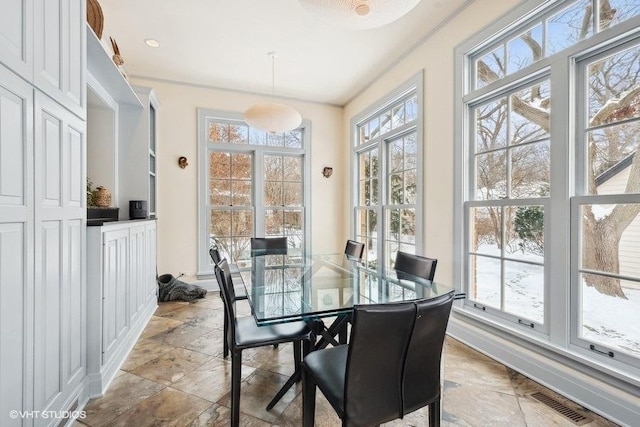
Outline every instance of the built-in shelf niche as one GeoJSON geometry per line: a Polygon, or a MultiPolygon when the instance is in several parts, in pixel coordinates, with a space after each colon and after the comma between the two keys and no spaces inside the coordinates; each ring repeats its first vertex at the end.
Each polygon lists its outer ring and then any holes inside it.
{"type": "Polygon", "coordinates": [[[112,192],[112,206],[117,207],[118,183],[117,175],[118,169],[117,135],[118,123],[117,116],[118,106],[113,99],[97,93],[90,85],[87,90],[87,178],[93,183],[94,187],[103,186],[112,192]]]}
{"type": "Polygon", "coordinates": [[[112,60],[111,55],[97,37],[91,28],[87,25],[87,176],[94,186],[103,186],[111,192],[111,206],[120,208],[120,219],[126,219],[128,215],[128,206],[123,205],[121,197],[122,168],[129,165],[122,165],[122,148],[132,143],[133,133],[128,130],[134,117],[140,117],[143,112],[143,104],[137,94],[112,60]]]}

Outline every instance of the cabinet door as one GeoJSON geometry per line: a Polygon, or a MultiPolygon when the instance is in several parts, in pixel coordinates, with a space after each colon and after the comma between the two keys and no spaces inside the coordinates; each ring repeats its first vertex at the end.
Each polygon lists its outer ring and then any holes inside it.
{"type": "Polygon", "coordinates": [[[127,293],[129,246],[128,240],[129,232],[128,228],[119,230],[104,232],[103,253],[103,308],[102,331],[102,364],[106,363],[112,356],[113,352],[117,350],[117,344],[121,336],[127,331],[128,323],[127,293]]]}
{"type": "Polygon", "coordinates": [[[86,43],[85,39],[86,33],[86,0],[34,0],[34,82],[36,86],[80,117],[85,118],[86,80],[86,43]]]}
{"type": "Polygon", "coordinates": [[[33,77],[33,0],[2,0],[0,3],[0,63],[3,63],[28,81],[32,81],[33,77]]]}
{"type": "Polygon", "coordinates": [[[35,209],[34,222],[35,272],[34,319],[34,410],[60,409],[64,399],[79,384],[86,372],[85,307],[86,290],[85,265],[86,240],[84,196],[85,192],[85,123],[76,116],[48,97],[37,91],[35,97],[34,146],[35,181],[34,186],[35,209]]]}
{"type": "Polygon", "coordinates": [[[146,284],[145,289],[145,301],[149,298],[157,299],[157,263],[156,256],[157,252],[156,247],[156,222],[147,224],[146,229],[147,259],[146,279],[144,283],[146,284]]]}
{"type": "Polygon", "coordinates": [[[31,404],[29,398],[32,391],[30,385],[33,380],[31,365],[26,362],[33,356],[32,340],[33,336],[32,309],[33,289],[33,136],[33,104],[31,86],[0,64],[0,380],[0,426],[21,426],[21,420],[9,418],[9,410],[29,410],[31,404]]]}
{"type": "Polygon", "coordinates": [[[130,228],[130,240],[129,244],[130,252],[130,279],[129,286],[131,321],[134,322],[145,301],[146,280],[147,260],[147,251],[145,225],[141,225],[130,228]]]}

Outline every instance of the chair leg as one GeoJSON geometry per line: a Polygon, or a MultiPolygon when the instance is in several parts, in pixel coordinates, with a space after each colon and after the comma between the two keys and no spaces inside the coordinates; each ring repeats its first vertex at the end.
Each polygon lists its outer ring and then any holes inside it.
{"type": "Polygon", "coordinates": [[[340,329],[339,333],[339,337],[338,342],[341,344],[346,344],[347,342],[347,323],[345,323],[343,327],[340,329]]]}
{"type": "Polygon", "coordinates": [[[301,380],[300,374],[302,358],[302,345],[301,341],[294,341],[293,344],[294,358],[295,370],[294,374],[300,378],[301,380]]]}
{"type": "Polygon", "coordinates": [[[428,411],[428,415],[429,427],[440,427],[440,420],[441,416],[440,411],[440,399],[437,400],[429,404],[428,411]]]}
{"type": "Polygon", "coordinates": [[[316,385],[314,381],[310,375],[303,369],[302,381],[303,383],[303,427],[314,427],[315,413],[316,389],[316,385]]]}
{"type": "Polygon", "coordinates": [[[223,324],[223,358],[227,357],[229,353],[228,338],[228,330],[229,328],[227,314],[227,310],[225,306],[223,309],[223,317],[224,315],[223,324]]]}
{"type": "Polygon", "coordinates": [[[315,334],[311,334],[310,338],[309,340],[305,340],[302,342],[303,350],[303,360],[313,349],[313,348],[315,341],[315,334]]]}
{"type": "Polygon", "coordinates": [[[232,352],[232,367],[231,390],[231,427],[239,427],[240,403],[241,370],[241,351],[232,352]]]}

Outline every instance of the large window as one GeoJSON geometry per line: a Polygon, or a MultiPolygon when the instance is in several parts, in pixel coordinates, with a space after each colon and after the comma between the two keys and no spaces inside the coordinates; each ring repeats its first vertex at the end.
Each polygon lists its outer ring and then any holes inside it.
{"type": "Polygon", "coordinates": [[[577,265],[574,271],[574,288],[578,296],[576,337],[596,350],[640,358],[640,334],[631,319],[640,320],[640,186],[640,156],[637,152],[640,147],[640,40],[636,39],[616,49],[606,50],[592,57],[587,57],[577,63],[578,84],[587,89],[577,94],[582,113],[577,119],[578,150],[581,161],[579,184],[572,206],[577,224],[574,245],[574,253],[577,265]]]}
{"type": "Polygon", "coordinates": [[[210,246],[216,244],[224,257],[233,260],[242,252],[249,249],[251,236],[278,237],[287,236],[290,248],[304,250],[308,245],[309,228],[307,211],[309,207],[308,182],[307,172],[309,168],[307,150],[309,143],[305,124],[300,128],[286,133],[272,134],[250,127],[236,114],[199,109],[199,201],[200,205],[199,226],[199,274],[204,276],[212,274],[213,268],[208,252],[210,246]]]}
{"type": "Polygon", "coordinates": [[[544,324],[544,211],[548,205],[550,186],[549,106],[551,97],[548,76],[526,84],[521,84],[470,107],[475,120],[471,123],[473,146],[473,199],[466,204],[470,227],[469,242],[469,285],[468,300],[484,310],[492,308],[519,318],[518,322],[530,325],[544,324]],[[525,101],[547,106],[531,114],[524,105],[525,101]]]}
{"type": "Polygon", "coordinates": [[[354,174],[354,238],[365,243],[365,262],[370,269],[392,267],[398,250],[411,253],[419,253],[422,248],[420,221],[422,214],[421,196],[422,159],[420,118],[422,86],[420,75],[404,85],[380,103],[356,117],[352,125],[354,140],[353,156],[354,174]]]}
{"type": "Polygon", "coordinates": [[[456,161],[464,179],[455,183],[459,199],[457,247],[463,263],[458,276],[468,294],[465,308],[476,317],[511,326],[522,335],[545,336],[557,347],[582,348],[583,357],[619,367],[640,367],[640,332],[634,326],[640,318],[640,157],[637,153],[640,140],[640,1],[581,0],[547,3],[530,15],[479,43],[463,54],[465,65],[457,68],[464,75],[459,116],[462,127],[456,161]]]}

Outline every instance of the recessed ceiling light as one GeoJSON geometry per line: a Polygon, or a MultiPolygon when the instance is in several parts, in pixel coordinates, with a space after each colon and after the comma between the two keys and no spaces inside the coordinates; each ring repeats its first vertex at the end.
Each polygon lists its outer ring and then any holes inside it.
{"type": "Polygon", "coordinates": [[[160,45],[160,44],[157,40],[153,39],[145,39],[145,43],[149,46],[154,48],[158,48],[160,45]]]}

